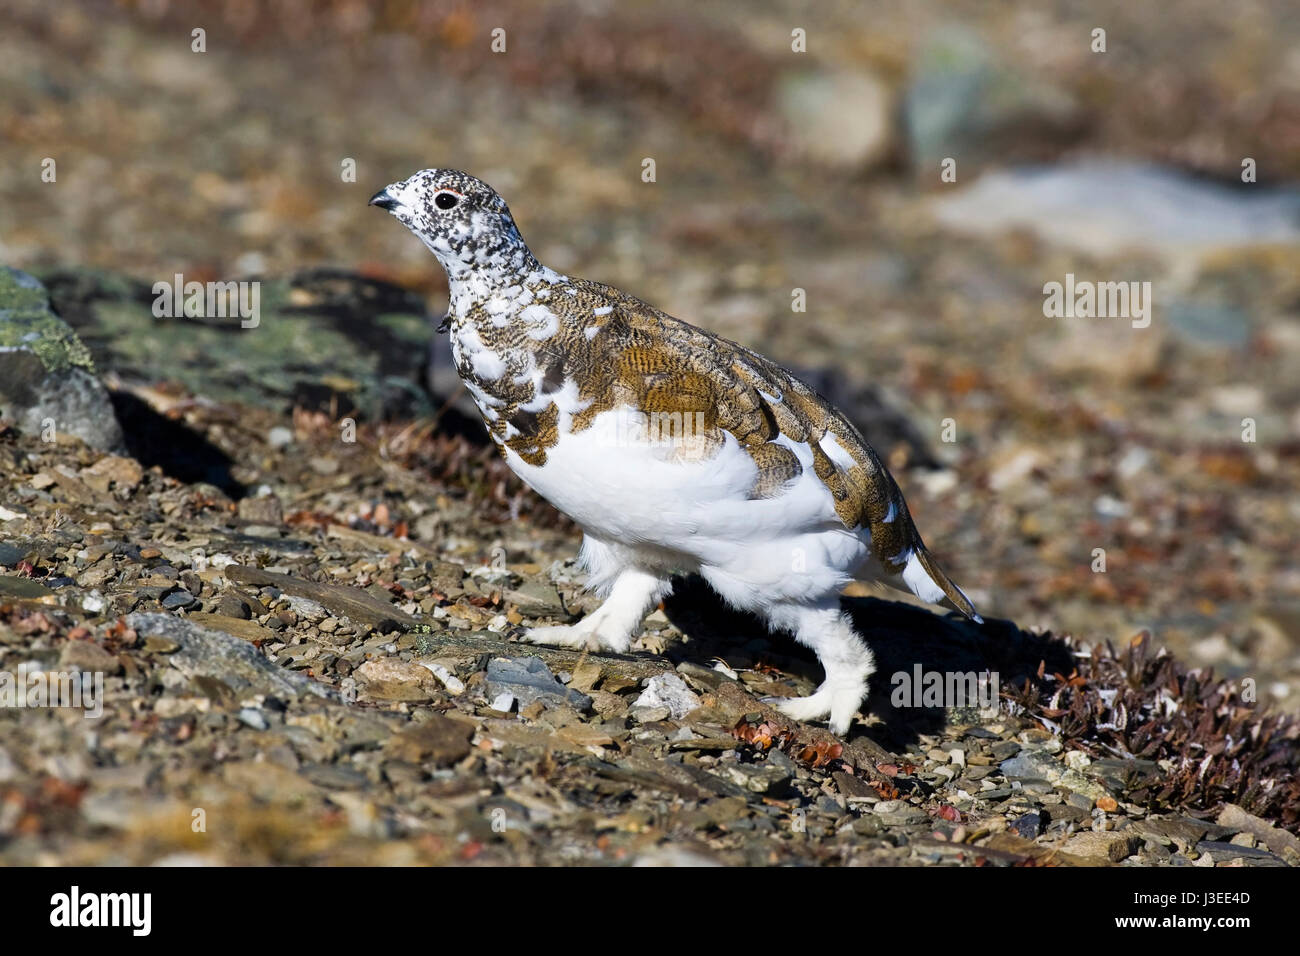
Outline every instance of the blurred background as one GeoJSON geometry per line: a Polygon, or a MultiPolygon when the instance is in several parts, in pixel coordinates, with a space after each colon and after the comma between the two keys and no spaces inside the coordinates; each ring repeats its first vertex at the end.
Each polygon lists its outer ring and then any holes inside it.
{"type": "MultiPolygon", "coordinates": [[[[422,346],[445,305],[445,277],[421,244],[365,202],[376,189],[428,165],[463,167],[502,192],[535,253],[555,269],[606,281],[801,370],[844,406],[896,468],[923,533],[956,579],[995,617],[1119,641],[1144,628],[1194,663],[1259,680],[1261,694],[1300,707],[1300,404],[1300,41],[1300,8],[1288,0],[1138,4],[1123,2],[634,3],[368,2],[8,2],[0,35],[0,262],[41,276],[115,390],[329,412],[344,395],[374,419],[439,415],[411,386],[427,377],[422,346]],[[148,288],[181,272],[190,280],[266,277],[267,309],[298,306],[312,321],[288,338],[273,320],[255,335],[150,318],[148,288]],[[1152,320],[1046,318],[1043,286],[1078,280],[1152,282],[1152,320]],[[389,391],[367,406],[359,384],[377,376],[389,391]],[[57,181],[41,180],[44,159],[56,159],[57,181]]],[[[435,350],[432,380],[445,383],[445,356],[435,350]]]]}

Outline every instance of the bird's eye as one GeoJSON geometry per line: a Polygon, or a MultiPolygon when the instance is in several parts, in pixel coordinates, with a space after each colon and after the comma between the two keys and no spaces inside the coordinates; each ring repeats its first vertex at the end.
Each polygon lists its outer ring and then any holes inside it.
{"type": "Polygon", "coordinates": [[[451,209],[457,205],[459,198],[456,194],[444,191],[436,194],[434,200],[435,204],[439,209],[446,210],[451,209]]]}

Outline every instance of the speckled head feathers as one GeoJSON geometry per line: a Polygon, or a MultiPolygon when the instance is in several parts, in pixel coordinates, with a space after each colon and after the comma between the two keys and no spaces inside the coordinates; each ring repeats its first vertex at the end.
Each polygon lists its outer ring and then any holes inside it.
{"type": "Polygon", "coordinates": [[[431,168],[417,172],[403,181],[391,184],[371,198],[370,204],[386,209],[418,236],[437,257],[451,275],[473,269],[520,269],[531,257],[505,202],[487,183],[459,170],[431,168]]]}

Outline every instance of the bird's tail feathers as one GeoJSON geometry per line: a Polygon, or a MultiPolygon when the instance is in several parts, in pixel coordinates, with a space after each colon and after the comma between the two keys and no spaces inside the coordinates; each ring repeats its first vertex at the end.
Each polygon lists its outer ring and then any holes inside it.
{"type": "Polygon", "coordinates": [[[925,546],[919,542],[910,555],[903,571],[904,582],[914,594],[931,603],[942,604],[958,611],[974,622],[983,624],[983,620],[968,597],[943,571],[925,546]]]}

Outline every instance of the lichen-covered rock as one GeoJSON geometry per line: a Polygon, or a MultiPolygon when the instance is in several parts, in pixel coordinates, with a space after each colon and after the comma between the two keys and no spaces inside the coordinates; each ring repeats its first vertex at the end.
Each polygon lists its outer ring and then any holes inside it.
{"type": "Polygon", "coordinates": [[[91,355],[70,327],[50,309],[47,291],[37,279],[21,271],[0,266],[0,415],[15,422],[21,432],[44,436],[67,433],[100,450],[120,450],[123,446],[123,436],[106,389],[96,378],[91,355]]]}
{"type": "MultiPolygon", "coordinates": [[[[110,368],[128,382],[172,382],[205,399],[282,407],[285,403],[373,420],[434,414],[435,409],[419,378],[428,358],[433,329],[422,299],[393,285],[335,270],[315,269],[287,278],[254,279],[258,284],[257,324],[243,328],[240,317],[158,316],[152,311],[157,296],[148,282],[100,270],[61,266],[42,275],[56,309],[82,333],[102,368],[110,368]]],[[[439,382],[445,396],[460,388],[446,348],[439,358],[446,369],[439,382]]]]}

